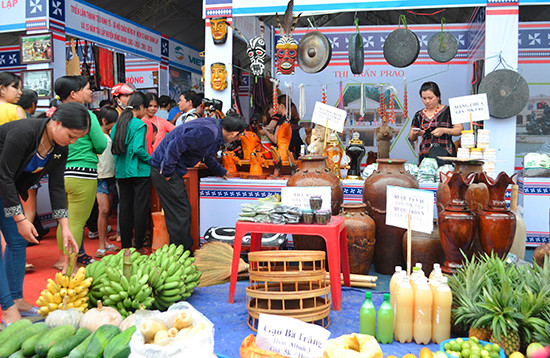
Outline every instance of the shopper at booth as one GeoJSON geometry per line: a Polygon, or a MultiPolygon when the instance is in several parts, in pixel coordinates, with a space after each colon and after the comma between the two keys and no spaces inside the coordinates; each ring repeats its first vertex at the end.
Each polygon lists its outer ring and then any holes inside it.
{"type": "Polygon", "coordinates": [[[164,210],[166,224],[171,243],[179,245],[184,245],[185,249],[190,249],[194,243],[190,233],[191,227],[191,207],[186,191],[183,177],[187,172],[189,167],[194,167],[200,160],[204,163],[217,175],[225,178],[227,170],[213,157],[224,144],[233,142],[238,139],[247,125],[243,117],[238,114],[229,114],[221,120],[213,118],[200,118],[183,124],[177,127],[167,135],[154,152],[151,161],[151,178],[159,197],[160,202],[164,210]]]}
{"type": "Polygon", "coordinates": [[[20,98],[22,93],[21,88],[22,84],[19,77],[10,72],[0,72],[0,125],[12,121],[26,117],[24,110],[19,106],[15,104],[20,98]]]}
{"type": "Polygon", "coordinates": [[[171,99],[168,95],[163,95],[158,98],[158,106],[159,108],[156,114],[156,116],[160,118],[167,119],[170,111],[171,109],[171,99]]]}
{"type": "Polygon", "coordinates": [[[111,95],[116,108],[120,115],[122,111],[126,108],[128,101],[131,95],[137,91],[134,85],[130,83],[117,83],[111,90],[111,95]]]}
{"type": "Polygon", "coordinates": [[[148,222],[148,217],[150,210],[150,177],[151,169],[149,163],[151,158],[147,151],[146,144],[146,137],[147,131],[146,124],[140,119],[145,115],[149,105],[146,95],[141,92],[136,92],[129,98],[126,109],[122,112],[111,131],[112,145],[112,152],[115,157],[115,175],[119,188],[119,220],[122,248],[128,248],[133,246],[142,254],[146,253],[143,245],[148,222]],[[134,240],[134,245],[132,245],[132,236],[134,240]]]}
{"type": "Polygon", "coordinates": [[[453,124],[451,118],[449,106],[441,104],[441,93],[438,85],[434,82],[424,82],[421,87],[419,93],[425,108],[416,112],[412,121],[411,128],[409,135],[409,141],[414,142],[420,137],[422,138],[420,145],[419,160],[420,164],[424,158],[429,156],[430,149],[435,145],[445,148],[449,156],[456,156],[456,149],[452,140],[452,136],[459,136],[464,128],[462,124],[453,124]]]}
{"type": "Polygon", "coordinates": [[[21,96],[17,104],[19,106],[23,109],[27,118],[32,117],[35,113],[37,108],[38,96],[37,92],[31,89],[23,89],[21,96]]]}
{"type": "Polygon", "coordinates": [[[152,154],[153,150],[157,148],[159,144],[168,132],[170,132],[175,126],[171,123],[162,118],[157,116],[159,106],[157,102],[161,100],[153,93],[147,93],[146,96],[149,101],[149,107],[148,107],[145,115],[143,116],[142,121],[148,125],[147,130],[147,138],[148,150],[149,154],[152,154]],[[157,131],[155,136],[153,136],[153,127],[157,127],[157,131]]]}
{"type": "Polygon", "coordinates": [[[4,323],[10,324],[24,316],[37,315],[38,308],[23,299],[23,282],[25,273],[26,251],[27,243],[38,243],[36,237],[38,233],[30,220],[25,216],[20,199],[26,200],[28,187],[38,183],[43,176],[49,175],[49,191],[53,218],[58,220],[62,243],[62,248],[68,252],[78,252],[78,246],[69,227],[63,174],[68,153],[68,145],[87,134],[90,126],[90,114],[83,105],[78,103],[68,103],[60,106],[51,118],[14,121],[0,126],[0,165],[3,169],[0,173],[0,205],[4,212],[0,216],[0,228],[6,242],[3,258],[0,254],[0,303],[4,323]]]}
{"type": "MultiPolygon", "coordinates": [[[[107,146],[107,141],[94,112],[88,111],[91,119],[90,128],[87,134],[70,145],[65,172],[65,186],[69,216],[69,226],[77,242],[81,247],[77,261],[84,266],[94,261],[92,257],[86,254],[83,244],[83,236],[84,228],[92,210],[95,200],[97,188],[97,171],[98,155],[102,154],[107,146]]],[[[62,76],[55,81],[54,88],[62,103],[68,103],[75,102],[83,104],[92,103],[92,92],[87,76],[62,76]]],[[[53,266],[65,272],[68,261],[67,253],[62,244],[62,233],[58,227],[57,234],[58,245],[61,253],[61,259],[53,266]]]]}
{"type": "Polygon", "coordinates": [[[181,124],[194,119],[199,118],[199,116],[197,112],[197,108],[201,105],[202,101],[196,94],[194,91],[186,91],[180,95],[180,101],[178,102],[178,106],[180,110],[180,114],[176,115],[171,122],[177,126],[181,124]]]}

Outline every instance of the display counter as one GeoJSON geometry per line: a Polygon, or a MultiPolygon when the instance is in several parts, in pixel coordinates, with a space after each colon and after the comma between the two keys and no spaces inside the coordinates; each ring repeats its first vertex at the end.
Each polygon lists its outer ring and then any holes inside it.
{"type": "MultiPolygon", "coordinates": [[[[281,188],[286,187],[286,180],[275,180],[267,179],[263,180],[241,179],[230,179],[226,180],[216,177],[200,178],[200,231],[201,239],[208,228],[215,226],[223,226],[234,227],[243,203],[254,203],[257,199],[281,193],[281,188]]],[[[360,180],[342,180],[344,198],[344,202],[362,202],[363,187],[364,181],[360,180]]],[[[421,189],[431,190],[434,194],[434,217],[438,216],[435,206],[435,196],[438,184],[434,183],[425,183],[420,185],[421,189]]]]}
{"type": "Polygon", "coordinates": [[[531,247],[537,246],[549,242],[549,224],[550,202],[550,178],[546,177],[524,177],[520,176],[518,179],[519,192],[518,205],[523,207],[523,217],[525,222],[527,235],[526,240],[526,246],[531,247]]]}

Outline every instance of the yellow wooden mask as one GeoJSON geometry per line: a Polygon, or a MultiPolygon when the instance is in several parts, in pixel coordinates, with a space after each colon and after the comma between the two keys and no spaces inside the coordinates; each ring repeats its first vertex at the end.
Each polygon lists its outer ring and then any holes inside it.
{"type": "Polygon", "coordinates": [[[227,37],[227,19],[224,17],[220,17],[216,18],[210,18],[210,26],[214,44],[225,44],[227,37]]]}
{"type": "Polygon", "coordinates": [[[220,91],[224,90],[227,86],[227,73],[226,69],[225,64],[218,62],[211,64],[211,85],[212,89],[220,91]]]}

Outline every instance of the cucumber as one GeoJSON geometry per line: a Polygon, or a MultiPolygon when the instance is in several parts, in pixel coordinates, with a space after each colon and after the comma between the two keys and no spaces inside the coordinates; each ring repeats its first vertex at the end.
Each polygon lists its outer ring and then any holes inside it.
{"type": "Polygon", "coordinates": [[[16,333],[31,325],[32,323],[30,320],[26,319],[22,319],[12,323],[1,331],[0,332],[0,347],[4,346],[3,345],[14,337],[16,333]]]}
{"type": "Polygon", "coordinates": [[[84,358],[100,358],[102,355],[105,348],[110,340],[120,333],[120,327],[108,324],[106,324],[101,326],[92,334],[92,338],[84,356],[84,358]]]}
{"type": "Polygon", "coordinates": [[[91,334],[83,341],[77,346],[73,349],[71,351],[68,356],[70,358],[83,358],[85,354],[93,335],[94,334],[91,334]]]}
{"type": "Polygon", "coordinates": [[[35,346],[35,353],[42,357],[47,356],[49,350],[57,343],[67,339],[75,334],[76,328],[72,325],[66,324],[55,327],[51,329],[44,335],[40,338],[35,346]]]}
{"type": "Polygon", "coordinates": [[[38,333],[24,341],[24,342],[21,347],[21,351],[27,356],[30,356],[35,354],[35,346],[38,341],[47,331],[43,332],[38,333]]]}
{"type": "Polygon", "coordinates": [[[75,335],[57,343],[48,351],[47,358],[60,358],[65,357],[77,346],[89,336],[91,335],[91,330],[85,327],[81,327],[76,331],[75,335]]]}
{"type": "Polygon", "coordinates": [[[133,334],[136,330],[136,326],[132,326],[127,329],[116,336],[107,344],[103,353],[103,358],[127,358],[130,354],[130,350],[129,343],[131,339],[133,334]]]}
{"type": "Polygon", "coordinates": [[[18,351],[10,355],[9,358],[26,358],[26,357],[22,352],[22,350],[18,350],[18,351]]]}
{"type": "Polygon", "coordinates": [[[15,334],[7,341],[0,345],[0,357],[7,357],[21,349],[21,347],[25,340],[33,336],[38,333],[42,333],[48,329],[47,325],[43,322],[39,322],[35,324],[28,325],[21,331],[17,334],[15,334]]]}

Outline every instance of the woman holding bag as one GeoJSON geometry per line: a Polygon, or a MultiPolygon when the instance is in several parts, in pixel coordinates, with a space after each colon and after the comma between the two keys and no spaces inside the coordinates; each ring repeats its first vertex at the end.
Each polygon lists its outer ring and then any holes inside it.
{"type": "Polygon", "coordinates": [[[434,157],[437,150],[433,149],[430,156],[430,149],[440,147],[438,156],[456,156],[456,149],[451,137],[460,135],[463,128],[462,124],[453,124],[451,118],[449,106],[441,104],[441,93],[438,85],[434,82],[424,82],[421,87],[419,93],[425,108],[416,112],[412,121],[411,128],[409,135],[409,142],[415,142],[419,137],[423,137],[420,144],[419,161],[419,165],[425,157],[434,157]]]}

